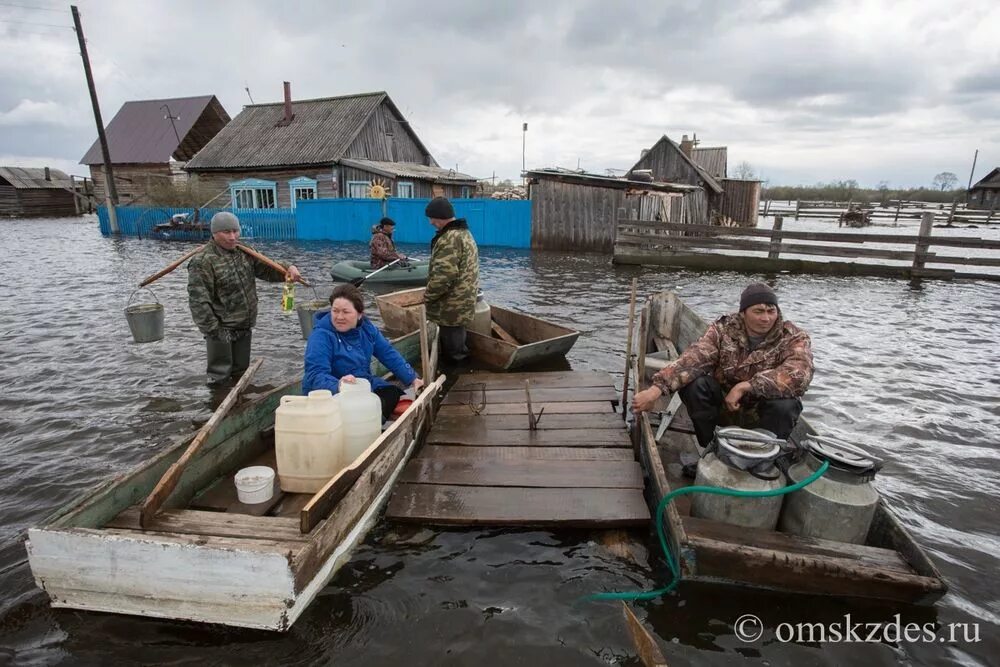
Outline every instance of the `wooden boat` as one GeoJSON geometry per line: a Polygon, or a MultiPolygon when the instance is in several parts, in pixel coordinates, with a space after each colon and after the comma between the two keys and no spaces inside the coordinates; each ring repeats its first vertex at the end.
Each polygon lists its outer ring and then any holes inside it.
{"type": "MultiPolygon", "coordinates": [[[[664,514],[665,530],[673,553],[678,555],[684,580],[732,584],[790,592],[879,599],[930,605],[946,593],[948,586],[933,563],[889,508],[886,498],[882,497],[865,543],[858,545],[820,539],[800,537],[776,531],[744,528],[690,516],[690,494],[670,501],[664,514]]],[[[684,406],[677,401],[670,407],[670,397],[660,398],[661,415],[673,414],[657,441],[649,417],[657,413],[643,413],[633,426],[643,465],[647,469],[657,504],[670,490],[693,483],[682,476],[682,464],[697,460],[698,450],[684,406]]],[[[634,377],[646,379],[645,356],[658,352],[674,357],[702,335],[708,326],[671,291],[652,295],[641,312],[638,353],[634,377]]],[[[801,418],[790,438],[797,442],[814,430],[801,418]]]]}
{"type": "MultiPolygon", "coordinates": [[[[564,357],[572,347],[579,336],[578,331],[500,306],[491,305],[491,335],[469,329],[467,333],[467,345],[472,356],[492,366],[505,370],[513,370],[547,359],[564,357]]],[[[424,288],[416,288],[377,296],[376,301],[386,330],[398,334],[411,332],[418,326],[424,294],[424,288]]]]}
{"type": "MultiPolygon", "coordinates": [[[[297,380],[248,402],[229,414],[185,467],[179,483],[148,531],[139,527],[139,506],[169,468],[187,448],[187,437],[130,471],[107,481],[55,513],[43,525],[29,530],[27,550],[36,584],[49,594],[53,606],[125,614],[189,620],[279,631],[287,630],[343,564],[374,522],[394,483],[430,419],[432,401],[445,379],[441,376],[355,461],[314,494],[282,493],[278,486],[271,501],[247,506],[237,500],[232,474],[247,465],[275,465],[274,414],[282,396],[301,391],[297,380]]],[[[419,333],[393,343],[411,363],[420,358],[419,333]]],[[[432,338],[427,359],[432,377],[436,355],[436,339],[432,338]]]]}
{"type": "MultiPolygon", "coordinates": [[[[429,261],[416,261],[410,260],[406,266],[392,265],[366,279],[365,283],[376,284],[419,285],[427,284],[429,261]]],[[[354,261],[346,260],[335,263],[331,268],[330,275],[336,281],[348,282],[368,276],[375,271],[367,261],[354,261]]]]}

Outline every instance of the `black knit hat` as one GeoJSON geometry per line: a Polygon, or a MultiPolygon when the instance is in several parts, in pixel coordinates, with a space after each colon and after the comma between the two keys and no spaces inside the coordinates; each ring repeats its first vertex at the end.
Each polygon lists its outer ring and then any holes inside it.
{"type": "Polygon", "coordinates": [[[425,209],[425,216],[431,219],[444,220],[450,220],[455,217],[454,208],[448,199],[442,196],[437,196],[430,201],[425,209]]]}
{"type": "Polygon", "coordinates": [[[778,302],[777,297],[773,290],[767,285],[763,283],[753,283],[746,287],[741,294],[739,310],[741,312],[754,305],[761,304],[771,304],[777,306],[778,302]]]}
{"type": "Polygon", "coordinates": [[[383,226],[383,227],[387,225],[391,226],[395,226],[396,224],[394,220],[388,217],[383,217],[379,222],[379,226],[383,226]]]}

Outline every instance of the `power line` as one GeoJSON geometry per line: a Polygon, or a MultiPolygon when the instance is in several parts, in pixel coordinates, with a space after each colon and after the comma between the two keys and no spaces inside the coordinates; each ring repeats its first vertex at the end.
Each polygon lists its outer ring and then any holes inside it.
{"type": "Polygon", "coordinates": [[[4,6],[39,11],[46,11],[58,13],[63,13],[65,10],[33,5],[28,5],[0,2],[0,6],[4,6]]]}

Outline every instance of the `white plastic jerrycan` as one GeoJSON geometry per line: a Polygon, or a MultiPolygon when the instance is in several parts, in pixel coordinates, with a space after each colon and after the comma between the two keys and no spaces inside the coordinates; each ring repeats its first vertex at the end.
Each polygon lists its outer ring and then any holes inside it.
{"type": "Polygon", "coordinates": [[[313,390],[306,396],[283,395],[275,416],[275,445],[279,483],[282,491],[298,493],[315,493],[347,465],[344,453],[344,431],[340,405],[329,390],[313,390]]]}
{"type": "Polygon", "coordinates": [[[342,382],[336,398],[340,405],[343,420],[345,467],[349,465],[375,441],[381,433],[382,415],[381,402],[378,396],[372,393],[370,383],[367,379],[357,378],[355,383],[342,382]]]}

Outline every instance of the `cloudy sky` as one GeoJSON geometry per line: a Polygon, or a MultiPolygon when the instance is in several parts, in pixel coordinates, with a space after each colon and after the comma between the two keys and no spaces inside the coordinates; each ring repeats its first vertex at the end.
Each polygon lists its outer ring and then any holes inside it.
{"type": "MultiPolygon", "coordinates": [[[[607,0],[358,2],[81,0],[79,4],[106,123],[126,100],[215,94],[233,117],[248,103],[281,100],[283,79],[291,81],[294,99],[386,90],[440,163],[480,177],[517,178],[521,169],[522,123],[527,121],[526,166],[564,166],[596,172],[627,168],[664,133],[676,140],[696,132],[702,146],[728,145],[730,170],[744,160],[772,184],[805,184],[851,178],[871,187],[884,180],[894,187],[929,185],[936,172],[951,171],[967,182],[975,149],[979,149],[976,180],[1000,163],[1000,4],[995,0],[866,2],[803,0],[614,2],[607,0]]],[[[52,165],[80,175],[88,172],[77,163],[96,135],[69,7],[49,0],[0,0],[0,164],[52,165]]]]}

